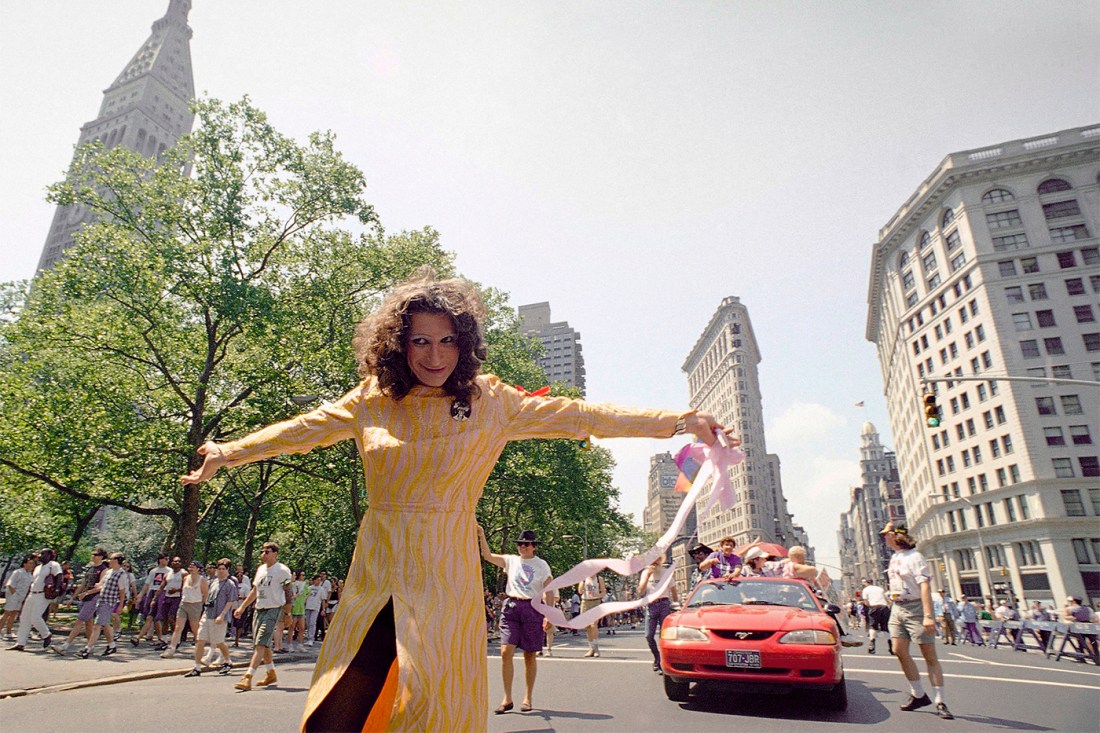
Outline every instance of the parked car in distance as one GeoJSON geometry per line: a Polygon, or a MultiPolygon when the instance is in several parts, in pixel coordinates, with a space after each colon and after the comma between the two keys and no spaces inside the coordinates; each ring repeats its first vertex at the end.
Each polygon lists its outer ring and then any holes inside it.
{"type": "Polygon", "coordinates": [[[828,611],[840,611],[826,606],[806,581],[786,578],[756,577],[705,581],[697,586],[679,611],[668,616],[662,627],[659,642],[665,691],[671,701],[688,702],[692,683],[724,686],[750,692],[777,693],[806,689],[819,694],[821,701],[830,709],[845,710],[848,704],[841,654],[840,631],[828,611]]]}

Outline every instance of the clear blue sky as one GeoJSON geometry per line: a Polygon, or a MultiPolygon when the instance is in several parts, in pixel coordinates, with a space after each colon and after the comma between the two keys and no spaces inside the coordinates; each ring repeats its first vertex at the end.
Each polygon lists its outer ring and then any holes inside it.
{"type": "MultiPolygon", "coordinates": [[[[723,296],[738,295],[749,308],[763,355],[761,373],[768,448],[782,457],[785,492],[824,562],[836,562],[835,531],[850,485],[858,482],[859,427],[869,418],[891,443],[875,349],[864,340],[868,267],[878,229],[947,153],[1097,122],[1100,114],[1100,4],[1089,2],[476,2],[323,2],[196,0],[190,17],[196,88],[224,100],[249,94],[279,130],[301,137],[316,129],[333,129],[343,152],[368,175],[369,192],[389,231],[433,225],[467,276],[511,292],[514,305],[544,300],[583,334],[590,399],[682,409],[688,397],[681,363],[723,296]]],[[[55,1],[0,5],[0,81],[6,94],[0,145],[0,281],[32,276],[52,212],[42,195],[68,163],[81,124],[95,118],[102,95],[167,7],[167,0],[55,1]]],[[[608,441],[620,463],[616,476],[626,510],[641,516],[649,454],[679,448],[676,441],[608,441]]]]}

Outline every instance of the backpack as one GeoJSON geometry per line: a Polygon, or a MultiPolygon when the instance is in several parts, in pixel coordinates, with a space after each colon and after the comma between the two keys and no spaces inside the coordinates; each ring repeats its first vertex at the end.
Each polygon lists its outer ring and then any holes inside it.
{"type": "Polygon", "coordinates": [[[48,576],[44,582],[44,595],[47,600],[55,600],[64,595],[66,588],[66,582],[64,572],[48,576]]]}

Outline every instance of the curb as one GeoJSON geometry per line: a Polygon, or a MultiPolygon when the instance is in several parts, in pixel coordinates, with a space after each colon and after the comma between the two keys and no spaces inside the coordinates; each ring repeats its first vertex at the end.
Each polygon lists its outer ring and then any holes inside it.
{"type": "MultiPolygon", "coordinates": [[[[0,690],[0,699],[13,698],[39,694],[59,692],[103,686],[175,676],[181,676],[187,673],[192,667],[182,669],[162,670],[152,670],[81,681],[23,689],[0,690]]],[[[288,662],[308,661],[312,657],[302,657],[283,655],[277,661],[288,662]]],[[[240,669],[247,668],[249,662],[238,662],[232,664],[232,669],[240,669]]]]}

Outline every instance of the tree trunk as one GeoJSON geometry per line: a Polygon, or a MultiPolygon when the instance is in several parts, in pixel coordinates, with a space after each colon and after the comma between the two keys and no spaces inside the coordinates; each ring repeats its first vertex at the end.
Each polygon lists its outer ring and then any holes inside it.
{"type": "Polygon", "coordinates": [[[175,555],[187,562],[193,559],[197,536],[197,527],[200,510],[200,485],[195,484],[185,486],[179,521],[176,527],[175,555]]]}
{"type": "Polygon", "coordinates": [[[96,506],[86,513],[77,517],[77,525],[72,536],[71,543],[63,555],[60,561],[71,561],[74,554],[84,533],[100,507],[96,506]]]}

